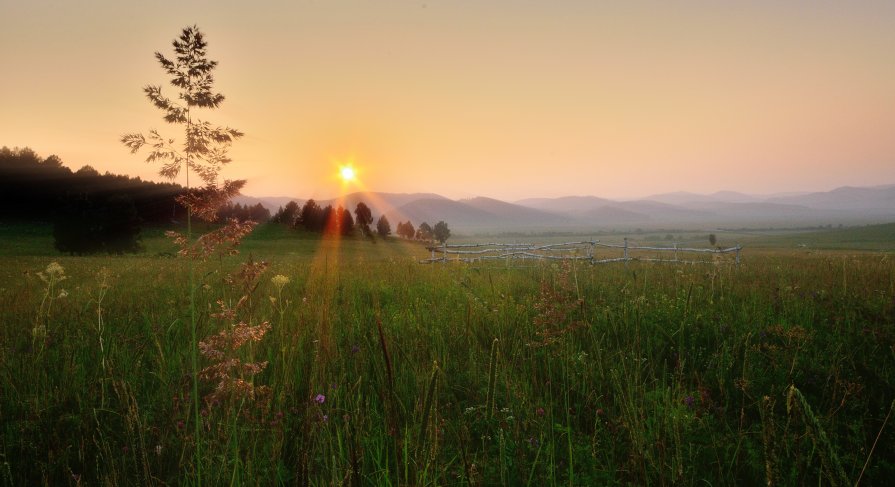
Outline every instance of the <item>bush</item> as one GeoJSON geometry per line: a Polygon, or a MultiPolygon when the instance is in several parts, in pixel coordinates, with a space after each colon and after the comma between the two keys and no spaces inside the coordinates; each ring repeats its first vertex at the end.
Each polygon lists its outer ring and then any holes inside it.
{"type": "Polygon", "coordinates": [[[126,196],[113,196],[103,199],[80,195],[63,199],[55,218],[53,231],[55,248],[61,252],[66,252],[72,255],[82,255],[103,252],[112,254],[135,253],[142,251],[139,220],[136,208],[132,200],[126,196]]]}

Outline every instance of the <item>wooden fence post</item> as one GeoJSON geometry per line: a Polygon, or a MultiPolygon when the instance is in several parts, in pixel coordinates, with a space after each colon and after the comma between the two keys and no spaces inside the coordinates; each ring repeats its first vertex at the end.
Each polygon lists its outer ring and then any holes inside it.
{"type": "Polygon", "coordinates": [[[625,266],[629,265],[628,264],[628,239],[626,236],[624,239],[624,258],[625,266]]]}

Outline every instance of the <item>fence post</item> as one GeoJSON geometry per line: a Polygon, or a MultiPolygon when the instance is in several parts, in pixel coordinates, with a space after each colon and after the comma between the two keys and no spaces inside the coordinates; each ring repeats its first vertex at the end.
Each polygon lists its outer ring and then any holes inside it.
{"type": "Polygon", "coordinates": [[[443,254],[442,263],[446,265],[447,259],[446,244],[446,240],[445,242],[442,242],[442,250],[443,254]]]}
{"type": "Polygon", "coordinates": [[[677,262],[679,261],[678,254],[678,246],[676,242],[672,245],[674,245],[674,261],[677,262]]]}
{"type": "Polygon", "coordinates": [[[624,239],[624,258],[625,266],[629,265],[628,264],[628,239],[626,236],[624,239]]]}
{"type": "Polygon", "coordinates": [[[431,256],[430,260],[434,262],[435,260],[435,253],[434,249],[435,249],[434,245],[430,247],[431,255],[431,256]]]}
{"type": "Polygon", "coordinates": [[[740,251],[741,247],[738,243],[736,247],[735,262],[736,268],[738,268],[740,263],[740,251]]]}

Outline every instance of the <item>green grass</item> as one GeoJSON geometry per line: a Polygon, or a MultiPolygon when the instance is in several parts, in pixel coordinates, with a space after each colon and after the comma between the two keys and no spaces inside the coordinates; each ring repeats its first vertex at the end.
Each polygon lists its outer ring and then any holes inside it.
{"type": "MultiPolygon", "coordinates": [[[[420,245],[391,240],[324,239],[264,225],[241,244],[242,255],[211,259],[197,266],[200,338],[218,333],[229,326],[213,317],[221,301],[233,307],[247,288],[249,299],[238,309],[236,319],[253,325],[269,320],[273,328],[259,341],[227,353],[245,362],[269,362],[251,381],[270,396],[236,397],[207,408],[202,421],[202,474],[205,485],[600,485],[611,484],[758,485],[770,477],[790,485],[856,481],[870,456],[861,483],[879,486],[895,474],[895,426],[882,427],[895,395],[895,263],[883,253],[744,250],[742,266],[605,265],[592,266],[419,265],[415,260],[428,255],[420,245]],[[249,287],[228,279],[248,257],[270,265],[249,287]],[[279,297],[270,279],[279,273],[290,278],[279,297]],[[799,390],[798,408],[786,410],[792,384],[799,390]]],[[[0,231],[0,485],[192,484],[196,467],[191,389],[188,285],[185,260],[164,256],[174,248],[157,233],[144,237],[149,252],[136,256],[69,257],[56,254],[44,228],[0,231]],[[67,296],[53,300],[49,314],[39,312],[46,285],[35,274],[55,260],[65,267],[67,296]],[[104,268],[110,285],[102,302],[102,349],[97,307],[104,268]],[[47,326],[46,340],[37,340],[31,331],[41,322],[47,326]]],[[[202,396],[212,392],[216,381],[203,381],[202,396]]]]}

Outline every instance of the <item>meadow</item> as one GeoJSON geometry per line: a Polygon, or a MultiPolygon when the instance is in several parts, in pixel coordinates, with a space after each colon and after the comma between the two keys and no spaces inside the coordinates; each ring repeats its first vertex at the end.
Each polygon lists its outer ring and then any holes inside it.
{"type": "Polygon", "coordinates": [[[159,231],[145,233],[146,253],[134,256],[68,257],[52,251],[52,237],[39,227],[0,226],[0,485],[423,485],[848,485],[882,485],[895,475],[895,427],[890,416],[895,395],[895,260],[875,241],[862,249],[805,251],[789,241],[744,250],[741,265],[587,264],[417,264],[429,254],[417,242],[320,239],[265,224],[243,242],[240,255],[215,257],[195,265],[193,283],[197,303],[201,409],[197,428],[193,397],[188,265],[159,231]]]}

